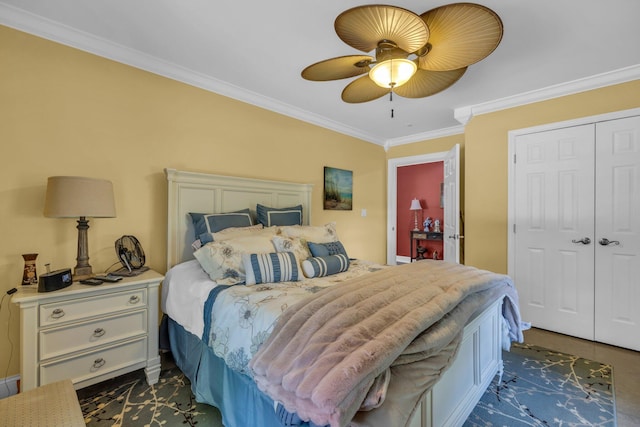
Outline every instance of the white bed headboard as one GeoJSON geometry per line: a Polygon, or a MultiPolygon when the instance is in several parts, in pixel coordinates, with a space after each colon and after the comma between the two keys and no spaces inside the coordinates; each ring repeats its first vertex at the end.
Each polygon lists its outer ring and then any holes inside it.
{"type": "Polygon", "coordinates": [[[249,178],[180,171],[168,168],[165,171],[168,183],[168,205],[167,270],[176,264],[193,258],[191,245],[195,239],[193,227],[189,212],[210,213],[221,213],[249,208],[255,221],[256,204],[279,208],[299,205],[303,205],[303,224],[310,225],[311,195],[313,185],[278,181],[261,180],[249,178]]]}

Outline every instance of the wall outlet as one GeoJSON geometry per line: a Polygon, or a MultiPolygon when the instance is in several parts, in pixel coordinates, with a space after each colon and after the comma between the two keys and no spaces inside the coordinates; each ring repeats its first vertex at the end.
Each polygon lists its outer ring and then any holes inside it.
{"type": "Polygon", "coordinates": [[[362,209],[361,211],[361,215],[362,217],[366,217],[367,215],[367,211],[366,209],[362,209]]]}

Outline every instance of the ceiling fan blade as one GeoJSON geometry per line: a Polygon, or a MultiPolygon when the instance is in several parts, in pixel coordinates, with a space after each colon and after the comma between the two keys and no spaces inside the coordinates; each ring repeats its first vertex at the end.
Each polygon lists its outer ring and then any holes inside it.
{"type": "Polygon", "coordinates": [[[429,29],[423,20],[415,13],[399,7],[383,5],[367,5],[353,8],[341,13],[336,19],[334,25],[336,33],[344,42],[353,47],[364,52],[370,52],[375,49],[380,41],[387,40],[394,42],[399,48],[407,52],[412,52],[416,51],[425,45],[429,36],[429,29]]]}
{"type": "Polygon", "coordinates": [[[352,77],[366,73],[370,70],[369,64],[374,60],[374,57],[362,55],[351,55],[347,56],[338,57],[318,62],[307,67],[301,73],[302,77],[308,80],[317,81],[324,81],[335,80],[352,77]]]}
{"type": "Polygon", "coordinates": [[[468,68],[464,67],[456,70],[444,71],[430,71],[418,69],[412,78],[408,82],[401,86],[394,89],[395,93],[403,97],[412,98],[420,98],[433,95],[449,87],[459,80],[468,68]]]}
{"type": "Polygon", "coordinates": [[[421,17],[430,29],[429,43],[431,47],[425,56],[419,58],[419,67],[426,70],[439,71],[444,71],[457,69],[471,65],[483,59],[496,49],[502,38],[503,32],[502,22],[498,15],[490,9],[480,5],[471,3],[456,3],[436,8],[424,13],[421,17]]]}
{"type": "Polygon", "coordinates": [[[363,76],[355,80],[345,87],[342,93],[342,100],[349,103],[361,103],[371,101],[381,97],[389,93],[389,89],[383,88],[375,84],[368,75],[367,76],[363,76]]]}

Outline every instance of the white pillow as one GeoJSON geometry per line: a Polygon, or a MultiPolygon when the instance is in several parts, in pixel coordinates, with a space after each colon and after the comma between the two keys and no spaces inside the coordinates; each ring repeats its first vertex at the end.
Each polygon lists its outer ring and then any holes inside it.
{"type": "Polygon", "coordinates": [[[321,226],[281,226],[280,231],[283,236],[287,237],[304,239],[308,242],[321,243],[326,243],[338,241],[338,236],[336,230],[336,222],[331,222],[321,226]]]}
{"type": "Polygon", "coordinates": [[[277,235],[278,231],[277,227],[264,228],[262,224],[257,224],[257,225],[246,227],[238,227],[228,228],[219,232],[212,233],[213,241],[224,241],[234,239],[241,237],[252,236],[272,236],[277,235]]]}
{"type": "Polygon", "coordinates": [[[272,242],[275,248],[276,252],[292,252],[295,256],[299,266],[302,268],[302,261],[306,260],[307,258],[311,257],[311,253],[308,247],[307,243],[304,239],[287,237],[279,236],[275,236],[272,238],[272,242]]]}
{"type": "Polygon", "coordinates": [[[193,253],[195,257],[211,279],[220,284],[233,284],[245,281],[245,271],[242,260],[242,253],[268,253],[274,251],[274,247],[271,241],[271,236],[245,236],[219,242],[216,241],[208,243],[193,253]]]}

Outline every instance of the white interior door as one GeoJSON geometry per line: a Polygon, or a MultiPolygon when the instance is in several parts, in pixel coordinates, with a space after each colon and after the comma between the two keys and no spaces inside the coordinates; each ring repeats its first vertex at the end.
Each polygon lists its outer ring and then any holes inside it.
{"type": "Polygon", "coordinates": [[[444,221],[443,238],[444,242],[443,247],[445,261],[459,263],[460,261],[460,244],[459,201],[460,197],[459,170],[459,165],[460,161],[459,156],[460,148],[457,143],[446,155],[444,161],[444,180],[443,184],[444,212],[443,211],[444,221]]]}
{"type": "Polygon", "coordinates": [[[518,136],[515,145],[515,210],[514,214],[515,236],[515,269],[514,280],[519,293],[522,316],[534,326],[592,340],[594,336],[594,218],[593,214],[594,198],[594,124],[518,136]]]}
{"type": "Polygon", "coordinates": [[[596,255],[595,300],[595,340],[640,351],[640,247],[640,117],[625,118],[596,124],[596,214],[595,251],[596,255]]]}

